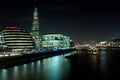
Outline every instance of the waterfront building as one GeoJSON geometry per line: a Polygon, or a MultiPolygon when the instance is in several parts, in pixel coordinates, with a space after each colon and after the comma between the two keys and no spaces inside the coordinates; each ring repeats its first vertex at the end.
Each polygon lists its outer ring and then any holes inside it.
{"type": "Polygon", "coordinates": [[[70,48],[71,46],[72,44],[73,46],[73,43],[71,39],[69,39],[71,38],[62,34],[46,34],[48,35],[43,35],[42,38],[42,47],[45,48],[58,48],[56,49],[61,48],[70,48]]]}
{"type": "Polygon", "coordinates": [[[100,48],[104,48],[109,46],[108,41],[101,41],[97,43],[96,44],[95,46],[100,48]]]}
{"type": "Polygon", "coordinates": [[[36,6],[34,9],[33,21],[32,28],[31,36],[32,35],[35,42],[35,45],[37,49],[40,48],[41,44],[40,45],[40,40],[39,27],[39,23],[38,10],[36,6]]]}
{"type": "Polygon", "coordinates": [[[120,39],[115,39],[108,41],[108,44],[113,47],[120,47],[120,39]]]}
{"type": "Polygon", "coordinates": [[[20,27],[16,26],[12,26],[14,25],[10,26],[7,26],[3,27],[0,31],[0,47],[1,51],[7,52],[20,51],[30,50],[34,48],[35,47],[35,43],[32,37],[28,32],[23,29],[21,29],[20,27]]]}

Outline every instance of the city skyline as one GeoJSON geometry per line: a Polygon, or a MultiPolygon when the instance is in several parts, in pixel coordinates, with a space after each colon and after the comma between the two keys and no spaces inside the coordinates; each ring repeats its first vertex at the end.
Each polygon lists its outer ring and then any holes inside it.
{"type": "MultiPolygon", "coordinates": [[[[40,35],[52,33],[59,33],[64,34],[70,36],[73,41],[77,43],[94,41],[109,40],[113,38],[120,38],[119,34],[120,28],[120,8],[119,3],[115,2],[106,1],[102,2],[98,2],[94,0],[90,1],[86,0],[87,1],[83,1],[73,0],[75,1],[69,0],[63,0],[59,1],[53,0],[46,0],[42,1],[37,1],[39,17],[40,29],[40,35]]],[[[1,0],[0,3],[0,10],[1,8],[0,15],[0,26],[3,26],[11,24],[19,25],[20,26],[28,31],[31,31],[32,25],[33,16],[34,8],[34,4],[35,6],[34,0],[25,0],[27,1],[21,0],[11,0],[9,1],[5,0],[1,0]]]]}

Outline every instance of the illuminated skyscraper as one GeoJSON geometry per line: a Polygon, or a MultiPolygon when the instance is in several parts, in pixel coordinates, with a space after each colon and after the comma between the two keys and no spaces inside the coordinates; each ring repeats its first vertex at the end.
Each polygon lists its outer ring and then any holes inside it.
{"type": "Polygon", "coordinates": [[[39,24],[38,11],[36,6],[34,9],[33,22],[32,29],[32,33],[31,33],[33,37],[33,38],[35,41],[36,48],[40,48],[40,39],[39,28],[39,24]]]}

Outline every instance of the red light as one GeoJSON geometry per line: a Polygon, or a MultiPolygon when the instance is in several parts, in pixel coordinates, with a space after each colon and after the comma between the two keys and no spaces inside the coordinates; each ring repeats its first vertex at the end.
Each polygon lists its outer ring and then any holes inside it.
{"type": "Polygon", "coordinates": [[[16,26],[9,26],[6,28],[13,29],[18,29],[18,27],[16,26]]]}

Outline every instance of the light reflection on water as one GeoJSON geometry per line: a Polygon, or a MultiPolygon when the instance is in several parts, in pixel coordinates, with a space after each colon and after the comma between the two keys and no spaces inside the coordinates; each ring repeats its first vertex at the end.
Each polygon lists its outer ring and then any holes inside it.
{"type": "Polygon", "coordinates": [[[96,69],[97,65],[97,56],[96,55],[92,55],[91,58],[92,68],[93,66],[94,70],[96,69]]]}
{"type": "Polygon", "coordinates": [[[91,55],[91,61],[94,72],[96,72],[96,74],[94,73],[96,76],[99,76],[100,80],[106,79],[108,66],[108,55],[106,54],[108,54],[106,50],[102,50],[96,55],[91,55]]]}
{"type": "Polygon", "coordinates": [[[1,69],[0,72],[0,80],[66,80],[67,74],[68,74],[70,70],[68,69],[70,69],[69,60],[66,59],[66,57],[65,59],[63,55],[58,55],[60,56],[56,56],[41,60],[35,61],[37,62],[32,62],[28,64],[24,64],[22,65],[16,66],[6,69],[1,69]]]}
{"type": "Polygon", "coordinates": [[[8,79],[7,75],[8,77],[8,71],[6,69],[2,69],[1,71],[0,69],[1,75],[0,73],[1,77],[0,75],[0,80],[7,80],[8,79]]]}
{"type": "Polygon", "coordinates": [[[104,75],[106,73],[107,67],[107,55],[106,51],[102,50],[104,51],[101,51],[100,58],[100,65],[101,71],[104,75]]]}
{"type": "Polygon", "coordinates": [[[26,80],[24,79],[28,80],[26,78],[27,74],[26,76],[27,72],[31,71],[26,69],[28,69],[27,66],[29,65],[25,64],[22,66],[22,73],[20,73],[23,77],[22,76],[23,80],[26,80]]]}
{"type": "Polygon", "coordinates": [[[18,74],[19,76],[18,70],[19,72],[18,67],[19,66],[15,66],[13,69],[13,74],[14,80],[17,80],[18,74]]]}
{"type": "MultiPolygon", "coordinates": [[[[21,65],[12,67],[7,69],[0,69],[0,80],[77,80],[75,79],[69,79],[72,78],[76,78],[80,80],[85,80],[80,77],[85,78],[84,76],[88,77],[88,79],[91,78],[93,80],[93,77],[96,80],[105,80],[108,73],[108,71],[111,72],[110,77],[114,71],[111,71],[110,69],[114,70],[114,67],[116,68],[116,66],[112,66],[109,70],[110,65],[109,67],[108,63],[110,62],[111,65],[111,63],[109,59],[108,61],[108,53],[104,50],[102,50],[99,54],[95,55],[86,56],[82,54],[74,60],[70,60],[66,58],[65,57],[64,59],[65,55],[60,55],[48,58],[41,60],[40,60],[26,64],[21,65]],[[90,61],[90,65],[89,63],[90,61]],[[81,56],[82,55],[84,56],[81,56]],[[89,60],[86,60],[87,59],[89,60]]],[[[70,52],[68,55],[71,54],[70,52]]],[[[116,70],[118,70],[117,68],[116,70]]]]}

